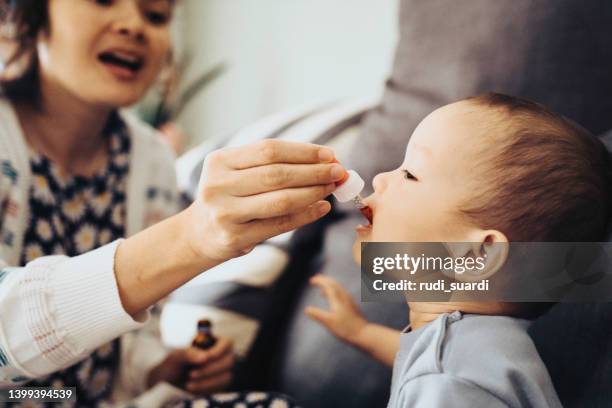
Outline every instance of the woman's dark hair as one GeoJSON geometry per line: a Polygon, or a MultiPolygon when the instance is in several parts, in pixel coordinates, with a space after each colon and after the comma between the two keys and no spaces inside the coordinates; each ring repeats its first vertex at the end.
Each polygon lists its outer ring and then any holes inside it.
{"type": "Polygon", "coordinates": [[[38,61],[36,50],[36,42],[40,31],[48,29],[48,0],[0,0],[0,25],[3,39],[10,42],[13,46],[11,55],[5,56],[4,71],[0,82],[4,95],[13,100],[23,100],[34,101],[38,100],[39,94],[38,61]],[[12,74],[7,75],[8,71],[12,74]]]}

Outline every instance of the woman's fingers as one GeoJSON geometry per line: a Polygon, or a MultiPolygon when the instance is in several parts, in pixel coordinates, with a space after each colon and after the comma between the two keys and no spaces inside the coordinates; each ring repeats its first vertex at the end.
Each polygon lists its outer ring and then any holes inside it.
{"type": "Polygon", "coordinates": [[[295,229],[315,221],[327,214],[331,209],[331,204],[326,201],[320,201],[298,212],[277,217],[252,221],[242,225],[242,239],[244,242],[244,247],[251,247],[256,244],[270,238],[295,229]]]}
{"type": "MultiPolygon", "coordinates": [[[[346,172],[342,166],[334,163],[328,164],[274,164],[235,171],[231,172],[229,176],[232,180],[225,180],[229,186],[228,193],[236,196],[243,197],[277,190],[311,186],[328,185],[340,181],[344,176],[346,172]]],[[[224,182],[222,179],[216,182],[224,182]]]]}
{"type": "Polygon", "coordinates": [[[224,390],[226,388],[230,385],[232,378],[232,373],[227,371],[217,375],[199,380],[189,381],[185,385],[186,390],[194,394],[204,395],[224,390]]]}
{"type": "Polygon", "coordinates": [[[267,140],[256,144],[213,152],[207,156],[195,202],[184,214],[186,235],[194,254],[209,261],[220,262],[246,253],[257,244],[267,239],[317,220],[329,212],[330,204],[318,202],[335,190],[335,182],[344,176],[344,169],[334,161],[333,151],[325,147],[302,143],[273,140],[267,140]]]}
{"type": "Polygon", "coordinates": [[[325,186],[307,187],[288,189],[260,194],[233,200],[235,204],[235,221],[238,223],[245,223],[257,219],[268,219],[285,215],[297,212],[306,208],[313,203],[322,200],[330,194],[335,188],[335,184],[330,184],[325,186]]]}
{"type": "Polygon", "coordinates": [[[213,347],[207,350],[209,357],[209,361],[217,360],[227,355],[232,353],[233,347],[233,342],[226,338],[220,337],[217,341],[213,347]]]}
{"type": "Polygon", "coordinates": [[[195,347],[189,347],[181,350],[182,359],[187,363],[191,365],[202,365],[207,364],[224,357],[228,354],[232,355],[233,345],[232,341],[226,338],[219,338],[212,348],[205,350],[195,347]]]}
{"type": "Polygon", "coordinates": [[[277,163],[310,164],[332,162],[335,157],[333,151],[326,147],[310,144],[271,139],[267,139],[256,143],[244,146],[220,150],[219,154],[223,156],[224,161],[227,166],[237,170],[277,163]]]}
{"type": "Polygon", "coordinates": [[[235,359],[233,353],[227,353],[220,358],[214,360],[202,367],[196,368],[191,370],[189,374],[189,381],[197,381],[209,377],[215,376],[220,374],[226,371],[231,371],[234,365],[235,359]]]}
{"type": "Polygon", "coordinates": [[[190,365],[199,365],[204,364],[210,360],[209,353],[205,350],[200,349],[195,347],[189,347],[181,350],[181,357],[184,362],[190,365]]]}
{"type": "MultiPolygon", "coordinates": [[[[207,350],[199,350],[199,353],[193,352],[194,356],[197,354],[201,358],[197,359],[199,367],[191,369],[189,373],[189,377],[186,384],[186,389],[193,393],[199,394],[208,393],[220,390],[227,386],[231,381],[231,374],[235,360],[233,352],[233,344],[231,340],[224,338],[219,338],[214,346],[207,350]],[[206,357],[202,357],[203,353],[206,357]]],[[[189,350],[195,349],[191,347],[189,350]]]]}

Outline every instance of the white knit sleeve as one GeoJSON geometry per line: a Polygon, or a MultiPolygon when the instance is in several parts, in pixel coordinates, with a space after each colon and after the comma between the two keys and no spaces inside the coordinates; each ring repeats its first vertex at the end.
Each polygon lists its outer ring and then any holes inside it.
{"type": "Polygon", "coordinates": [[[0,268],[0,386],[12,385],[49,374],[72,365],[85,357],[98,347],[131,330],[142,327],[148,317],[148,311],[134,319],[124,311],[119,295],[114,270],[114,257],[119,240],[77,257],[53,256],[41,257],[20,268],[0,268]]]}
{"type": "Polygon", "coordinates": [[[159,330],[159,304],[151,309],[151,317],[146,325],[142,329],[124,334],[121,338],[121,354],[119,372],[113,393],[113,400],[131,400],[147,390],[146,383],[151,369],[158,365],[167,355],[169,351],[163,344],[159,330]]]}

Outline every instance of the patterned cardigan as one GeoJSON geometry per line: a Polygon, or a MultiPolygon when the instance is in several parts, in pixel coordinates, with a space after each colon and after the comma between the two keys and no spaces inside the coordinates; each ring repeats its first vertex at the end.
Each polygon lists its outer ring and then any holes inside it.
{"type": "MultiPolygon", "coordinates": [[[[122,362],[117,387],[123,398],[144,391],[145,373],[166,355],[157,332],[157,321],[149,318],[149,311],[135,319],[125,313],[120,302],[113,270],[113,262],[117,241],[77,257],[53,256],[42,257],[21,268],[17,268],[29,213],[28,194],[30,183],[30,167],[25,140],[12,104],[0,99],[0,388],[26,382],[74,364],[99,346],[114,338],[121,336],[122,362]]],[[[121,112],[120,116],[126,122],[131,140],[130,171],[128,178],[126,234],[131,235],[177,212],[179,204],[173,154],[153,130],[128,114],[121,112]]]]}

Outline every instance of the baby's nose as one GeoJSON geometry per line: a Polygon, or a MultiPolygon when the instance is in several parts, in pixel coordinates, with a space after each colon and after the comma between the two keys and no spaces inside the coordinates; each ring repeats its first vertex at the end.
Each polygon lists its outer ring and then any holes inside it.
{"type": "Polygon", "coordinates": [[[375,192],[379,193],[383,191],[386,185],[386,175],[389,173],[378,173],[374,178],[372,184],[375,192]]]}

